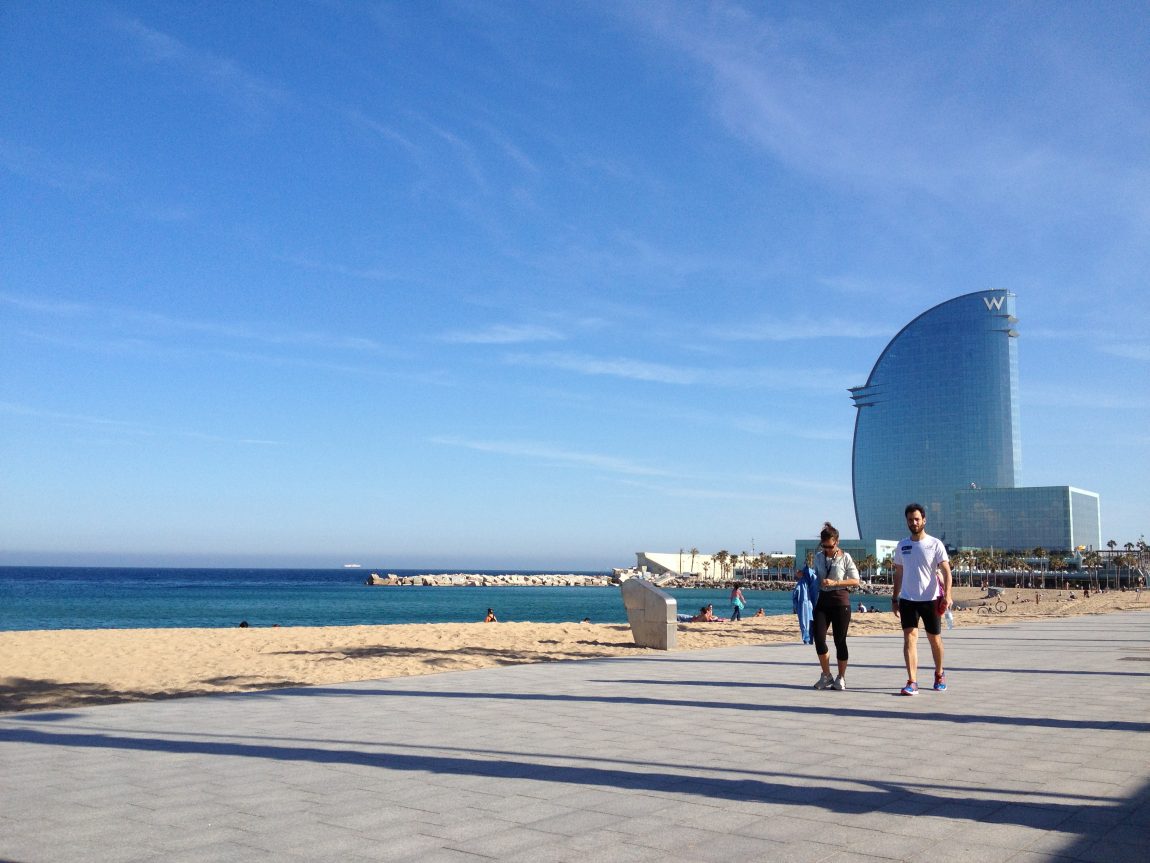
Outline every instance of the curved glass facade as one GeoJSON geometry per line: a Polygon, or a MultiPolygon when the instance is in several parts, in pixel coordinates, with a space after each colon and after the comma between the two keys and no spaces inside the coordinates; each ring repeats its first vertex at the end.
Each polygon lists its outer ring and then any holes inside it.
{"type": "Polygon", "coordinates": [[[1020,477],[1021,457],[1019,425],[1015,295],[1005,291],[982,291],[957,297],[926,311],[904,327],[883,350],[864,386],[850,389],[857,411],[852,460],[855,511],[860,538],[898,539],[907,534],[903,510],[912,501],[924,505],[928,532],[954,547],[960,540],[955,501],[956,491],[973,487],[1014,487],[1020,477]]]}

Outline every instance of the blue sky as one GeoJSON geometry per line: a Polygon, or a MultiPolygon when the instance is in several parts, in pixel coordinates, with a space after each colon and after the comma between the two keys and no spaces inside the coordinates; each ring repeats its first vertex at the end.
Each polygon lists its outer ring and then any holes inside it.
{"type": "Polygon", "coordinates": [[[1023,485],[1071,484],[1101,493],[1104,540],[1135,541],[1150,528],[1150,65],[1150,16],[1144,4],[521,3],[517,2],[11,3],[0,7],[0,563],[150,564],[594,568],[631,564],[635,550],[785,550],[829,519],[852,537],[850,386],[862,384],[884,344],[917,313],[958,294],[998,287],[1018,294],[1023,485]]]}

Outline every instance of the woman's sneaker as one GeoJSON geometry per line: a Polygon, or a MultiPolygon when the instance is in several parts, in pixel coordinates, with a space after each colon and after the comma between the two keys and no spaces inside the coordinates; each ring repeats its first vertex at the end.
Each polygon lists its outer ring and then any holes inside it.
{"type": "Polygon", "coordinates": [[[845,681],[844,676],[840,675],[836,677],[832,685],[832,688],[837,691],[845,691],[846,689],[845,681]]]}
{"type": "Polygon", "coordinates": [[[817,690],[824,690],[833,686],[834,680],[829,673],[822,673],[813,688],[817,690]]]}
{"type": "Polygon", "coordinates": [[[947,691],[947,686],[945,678],[945,671],[935,674],[935,680],[932,688],[936,691],[947,691]]]}
{"type": "Polygon", "coordinates": [[[917,683],[914,681],[908,680],[907,684],[900,690],[900,695],[907,696],[913,696],[918,694],[918,690],[917,683]]]}

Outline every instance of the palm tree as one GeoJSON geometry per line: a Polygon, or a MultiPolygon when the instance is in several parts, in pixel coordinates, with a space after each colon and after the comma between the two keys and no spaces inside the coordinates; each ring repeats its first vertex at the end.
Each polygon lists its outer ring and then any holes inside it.
{"type": "Polygon", "coordinates": [[[1087,584],[1093,583],[1092,575],[1096,575],[1098,569],[1102,568],[1103,560],[1101,555],[1097,550],[1092,550],[1083,556],[1082,564],[1086,569],[1087,584]]]}
{"type": "Polygon", "coordinates": [[[973,579],[973,572],[976,562],[976,554],[972,551],[967,551],[960,554],[958,558],[958,563],[960,567],[965,566],[967,573],[967,586],[974,586],[973,579]]]}
{"type": "Polygon", "coordinates": [[[1044,567],[1042,568],[1050,568],[1050,563],[1051,557],[1050,552],[1041,547],[1041,545],[1034,550],[1034,557],[1038,558],[1038,563],[1044,567]]]}
{"type": "Polygon", "coordinates": [[[695,561],[696,557],[699,553],[698,548],[692,547],[689,552],[691,557],[691,571],[693,575],[695,571],[695,561]]]}
{"type": "Polygon", "coordinates": [[[707,580],[711,563],[710,561],[703,561],[702,565],[704,580],[707,580]]]}
{"type": "Polygon", "coordinates": [[[980,561],[980,568],[987,572],[989,579],[988,583],[992,586],[998,586],[998,581],[997,576],[1000,563],[1000,556],[992,550],[983,549],[979,551],[980,561]]]}
{"type": "Polygon", "coordinates": [[[718,576],[720,580],[725,576],[728,563],[730,559],[730,553],[725,549],[719,551],[713,556],[719,567],[719,571],[718,576]]]}
{"type": "Polygon", "coordinates": [[[760,552],[755,556],[751,562],[752,569],[754,570],[756,576],[756,580],[763,581],[764,569],[768,568],[767,575],[769,578],[769,561],[766,553],[760,552]]]}

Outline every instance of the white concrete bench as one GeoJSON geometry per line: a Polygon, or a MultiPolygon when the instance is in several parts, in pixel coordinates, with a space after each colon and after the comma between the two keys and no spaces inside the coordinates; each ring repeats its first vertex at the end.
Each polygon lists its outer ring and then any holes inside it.
{"type": "Polygon", "coordinates": [[[621,593],[635,642],[639,646],[666,650],[673,649],[676,645],[677,623],[677,600],[648,581],[638,578],[629,578],[620,585],[621,593]]]}

